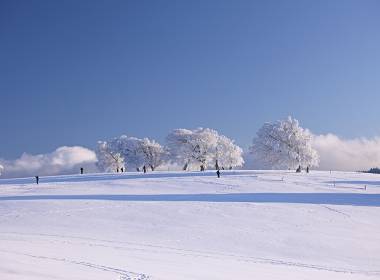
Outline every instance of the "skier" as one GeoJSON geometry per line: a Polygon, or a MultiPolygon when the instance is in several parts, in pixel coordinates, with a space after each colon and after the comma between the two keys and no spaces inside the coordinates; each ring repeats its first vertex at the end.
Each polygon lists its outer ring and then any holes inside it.
{"type": "Polygon", "coordinates": [[[35,176],[37,186],[39,183],[39,176],[35,176]]]}
{"type": "Polygon", "coordinates": [[[299,166],[296,170],[297,173],[300,173],[301,171],[301,166],[299,164],[299,166]]]}
{"type": "Polygon", "coordinates": [[[220,170],[218,169],[216,173],[218,178],[220,178],[220,170]]]}

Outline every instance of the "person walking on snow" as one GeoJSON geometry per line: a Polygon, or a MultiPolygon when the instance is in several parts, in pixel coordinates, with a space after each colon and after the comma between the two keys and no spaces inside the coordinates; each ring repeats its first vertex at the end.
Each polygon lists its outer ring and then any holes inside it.
{"type": "Polygon", "coordinates": [[[216,173],[218,178],[220,178],[220,170],[218,169],[216,173]]]}

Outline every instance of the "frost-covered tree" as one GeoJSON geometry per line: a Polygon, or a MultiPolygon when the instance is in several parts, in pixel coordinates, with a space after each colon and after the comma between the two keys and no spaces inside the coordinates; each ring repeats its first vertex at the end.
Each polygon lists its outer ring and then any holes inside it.
{"type": "Polygon", "coordinates": [[[191,138],[193,134],[193,131],[186,129],[176,129],[169,133],[166,139],[166,147],[168,151],[170,159],[173,162],[183,166],[183,170],[187,170],[191,160],[192,147],[191,142],[191,138]]]}
{"type": "Polygon", "coordinates": [[[265,123],[257,133],[257,137],[253,139],[253,143],[249,150],[254,156],[268,167],[277,169],[286,168],[297,168],[298,166],[305,167],[318,166],[319,162],[319,157],[316,151],[312,147],[312,134],[306,129],[299,126],[299,122],[289,116],[287,120],[282,120],[272,123],[265,123]]]}
{"type": "Polygon", "coordinates": [[[124,159],[117,146],[117,139],[112,140],[108,142],[104,141],[98,141],[96,150],[95,150],[98,162],[96,164],[98,168],[102,171],[107,172],[114,172],[119,170],[124,167],[124,159]]]}
{"type": "Polygon", "coordinates": [[[141,139],[135,137],[131,137],[124,135],[120,136],[117,141],[118,150],[123,157],[126,163],[127,167],[136,169],[139,171],[142,166],[143,166],[144,162],[143,163],[143,158],[140,151],[141,141],[141,139]]]}
{"type": "Polygon", "coordinates": [[[226,168],[231,169],[234,167],[242,166],[244,163],[243,154],[243,150],[238,146],[234,142],[234,141],[223,135],[219,135],[216,146],[214,156],[215,154],[215,168],[217,169],[222,168],[226,168]]]}
{"type": "Polygon", "coordinates": [[[152,171],[154,171],[156,167],[160,166],[164,161],[165,159],[166,153],[161,145],[154,140],[151,140],[147,138],[143,138],[145,139],[140,139],[139,143],[138,154],[140,155],[143,165],[148,166],[150,167],[152,171]]]}
{"type": "Polygon", "coordinates": [[[199,165],[201,171],[204,171],[206,167],[210,165],[213,161],[219,135],[216,131],[208,128],[199,128],[195,130],[194,129],[190,142],[192,150],[191,155],[191,160],[193,164],[199,165]]]}
{"type": "Polygon", "coordinates": [[[129,168],[137,169],[138,171],[144,166],[149,167],[153,170],[163,163],[165,154],[164,150],[160,144],[153,140],[147,138],[141,139],[124,135],[114,138],[106,142],[102,141],[98,142],[98,146],[96,151],[98,159],[98,163],[97,164],[100,170],[106,171],[119,170],[126,165],[129,168]]]}
{"type": "Polygon", "coordinates": [[[218,135],[216,131],[208,128],[198,128],[194,130],[180,129],[173,130],[167,137],[167,148],[170,154],[172,161],[184,165],[183,170],[186,170],[190,164],[198,166],[202,172],[213,160],[213,153],[217,144],[218,135]]]}
{"type": "Polygon", "coordinates": [[[202,171],[211,166],[217,169],[220,167],[224,167],[228,168],[242,165],[243,162],[241,149],[233,143],[233,141],[222,135],[219,135],[217,131],[207,128],[199,128],[194,130],[178,129],[173,130],[167,137],[167,147],[172,161],[185,166],[182,168],[186,170],[190,164],[198,166],[202,171]]]}

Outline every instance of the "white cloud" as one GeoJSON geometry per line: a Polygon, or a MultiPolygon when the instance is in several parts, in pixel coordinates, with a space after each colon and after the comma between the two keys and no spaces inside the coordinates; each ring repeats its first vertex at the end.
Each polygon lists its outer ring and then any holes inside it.
{"type": "MultiPolygon", "coordinates": [[[[85,168],[85,171],[90,172],[96,171],[95,163],[96,161],[96,156],[94,152],[86,148],[78,146],[70,147],[64,146],[56,149],[54,152],[46,154],[32,155],[25,153],[19,158],[15,160],[0,160],[0,166],[3,165],[2,178],[21,177],[35,176],[37,175],[42,176],[62,174],[69,174],[78,173],[80,168],[81,167],[85,168]]],[[[1,167],[0,172],[1,174],[1,167]]]]}
{"type": "Polygon", "coordinates": [[[315,136],[313,146],[318,151],[320,158],[320,164],[318,169],[325,170],[335,170],[352,171],[367,170],[373,167],[380,167],[380,137],[376,137],[371,139],[362,138],[350,139],[342,139],[333,134],[328,134],[326,135],[321,135],[315,136]]]}

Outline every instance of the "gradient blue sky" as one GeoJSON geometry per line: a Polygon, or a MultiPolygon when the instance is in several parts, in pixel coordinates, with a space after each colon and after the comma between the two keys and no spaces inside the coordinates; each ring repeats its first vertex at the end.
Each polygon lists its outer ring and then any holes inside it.
{"type": "Polygon", "coordinates": [[[43,154],[63,145],[80,145],[93,148],[97,140],[105,139],[123,134],[140,137],[151,137],[163,142],[167,133],[174,128],[212,127],[235,140],[245,148],[264,121],[271,121],[291,115],[300,120],[301,124],[318,134],[332,132],[342,137],[372,137],[380,134],[380,1],[323,0],[313,1],[119,1],[35,1],[1,0],[0,5],[0,158],[15,158],[23,152],[43,154]]]}

